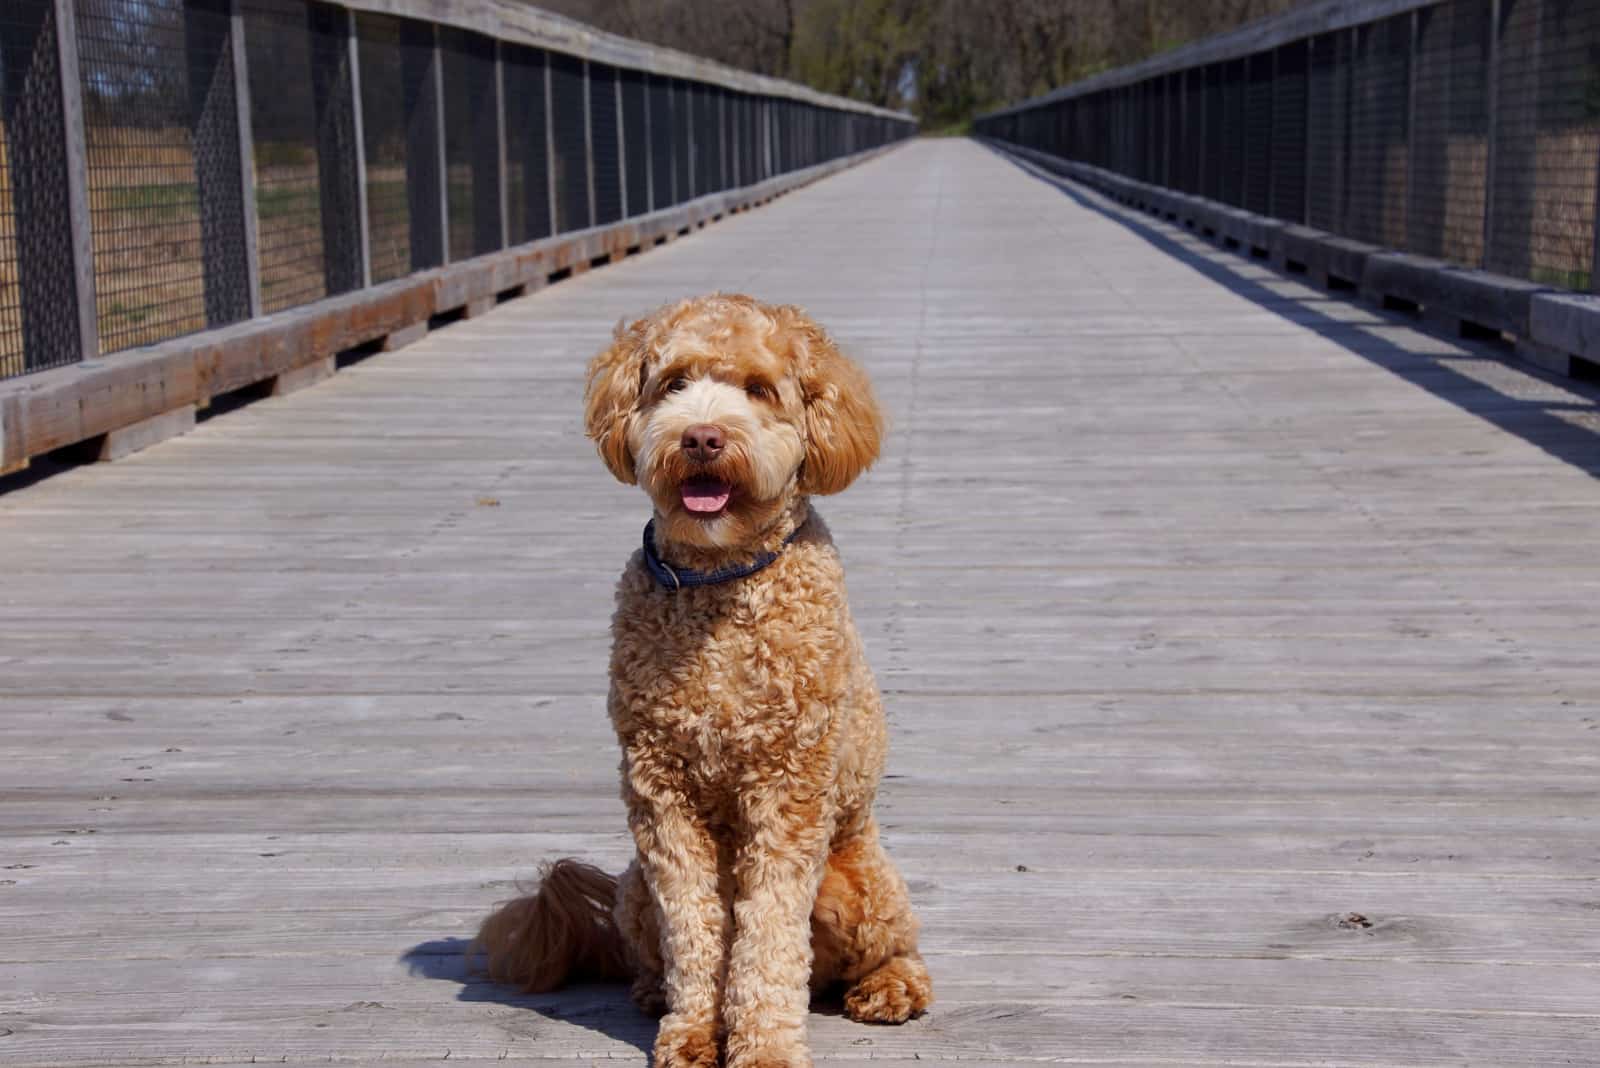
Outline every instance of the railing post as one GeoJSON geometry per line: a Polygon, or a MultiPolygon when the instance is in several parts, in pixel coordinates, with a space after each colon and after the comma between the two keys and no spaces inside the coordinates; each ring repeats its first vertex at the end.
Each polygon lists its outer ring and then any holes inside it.
{"type": "Polygon", "coordinates": [[[368,184],[359,53],[355,10],[347,10],[345,35],[347,47],[354,151],[357,207],[359,218],[360,284],[364,288],[372,285],[370,221],[368,199],[368,184]]]}
{"type": "Polygon", "coordinates": [[[645,164],[643,170],[646,186],[645,209],[647,213],[654,211],[656,206],[654,145],[653,126],[655,96],[653,90],[653,75],[642,70],[639,74],[642,86],[644,133],[643,147],[645,164]]]}
{"type": "Polygon", "coordinates": [[[359,104],[354,76],[354,54],[351,30],[353,17],[348,10],[318,3],[307,4],[307,29],[310,39],[310,61],[316,124],[316,144],[323,244],[324,284],[329,295],[361,288],[365,279],[364,174],[360,159],[359,104]]]}
{"type": "Polygon", "coordinates": [[[1490,0],[1489,57],[1486,81],[1486,108],[1484,204],[1482,223],[1482,249],[1478,266],[1483,267],[1493,262],[1493,223],[1498,165],[1499,117],[1498,112],[1502,0],[1490,0]]]}
{"type": "Polygon", "coordinates": [[[261,305],[252,142],[243,16],[235,0],[185,0],[184,9],[189,116],[200,217],[205,311],[208,326],[223,325],[260,315],[261,305]]]}
{"type": "Polygon", "coordinates": [[[509,190],[510,182],[506,114],[504,43],[496,38],[493,42],[494,56],[493,83],[496,105],[496,141],[497,145],[496,180],[500,240],[498,246],[502,249],[511,247],[509,190]]]}
{"type": "Polygon", "coordinates": [[[620,211],[619,218],[624,219],[630,217],[628,196],[627,135],[623,97],[624,71],[620,68],[616,68],[612,79],[617,149],[617,167],[618,171],[620,211]]]}
{"type": "Polygon", "coordinates": [[[1408,250],[1417,247],[1413,237],[1416,231],[1418,142],[1417,130],[1421,13],[1419,9],[1411,11],[1409,19],[1408,74],[1406,130],[1407,142],[1405,211],[1406,232],[1405,239],[1408,250]]]}
{"type": "Polygon", "coordinates": [[[1597,152],[1595,176],[1594,207],[1592,220],[1593,232],[1592,255],[1589,291],[1600,295],[1600,152],[1597,152]]]}
{"type": "Polygon", "coordinates": [[[593,142],[592,109],[592,84],[588,59],[579,60],[581,65],[583,97],[583,123],[588,203],[588,226],[595,226],[597,218],[593,142]]]}
{"type": "Polygon", "coordinates": [[[546,186],[548,203],[549,233],[553,235],[559,232],[558,224],[560,217],[558,210],[556,151],[554,126],[555,112],[553,99],[554,77],[550,53],[544,52],[543,57],[544,91],[543,96],[545,115],[544,127],[546,142],[545,150],[546,186]]]}

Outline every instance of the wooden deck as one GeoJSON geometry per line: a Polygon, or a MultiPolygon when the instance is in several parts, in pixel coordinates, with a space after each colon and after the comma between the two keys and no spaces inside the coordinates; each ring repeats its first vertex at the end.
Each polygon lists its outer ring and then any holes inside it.
{"type": "Polygon", "coordinates": [[[1142,1065],[1596,1065],[1600,1048],[1600,396],[1424,334],[1030,174],[970,141],[921,142],[648,255],[580,277],[346,370],[318,388],[252,405],[119,463],[71,470],[0,495],[0,1058],[10,1066],[223,1062],[643,1061],[654,1029],[611,987],[529,999],[467,977],[458,952],[483,912],[541,859],[572,854],[619,866],[627,853],[603,698],[610,588],[646,517],[644,497],[611,482],[578,430],[581,368],[617,319],[671,297],[721,287],[809,305],[870,368],[895,418],[888,455],[867,479],[824,508],[847,557],[853,603],[892,710],[894,749],[880,811],[920,912],[940,1001],[928,1018],[894,1030],[813,1015],[818,1058],[1142,1065]]]}

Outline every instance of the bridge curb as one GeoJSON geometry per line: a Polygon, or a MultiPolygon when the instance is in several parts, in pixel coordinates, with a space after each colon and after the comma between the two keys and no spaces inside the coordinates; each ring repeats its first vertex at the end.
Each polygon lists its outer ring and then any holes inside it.
{"type": "Polygon", "coordinates": [[[1586,379],[1600,372],[1600,297],[1561,289],[1378,246],[1256,214],[1009,143],[981,137],[977,140],[995,150],[1087,185],[1125,205],[1173,221],[1226,247],[1266,260],[1280,273],[1305,276],[1321,288],[1349,293],[1387,310],[1416,314],[1424,324],[1455,338],[1474,340],[1499,338],[1511,342],[1519,355],[1546,370],[1586,379]]]}
{"type": "Polygon", "coordinates": [[[547,238],[248,321],[0,382],[0,475],[26,468],[30,459],[65,448],[111,460],[162,438],[138,433],[123,439],[139,446],[108,448],[105,436],[152,421],[177,427],[171,412],[206,408],[214,398],[242,389],[266,386],[273,393],[288,392],[327,378],[340,355],[352,351],[390,351],[419,340],[441,317],[451,321],[483,314],[500,301],[533,293],[552,282],[621,260],[869,160],[905,143],[901,141],[613,224],[547,238]]]}

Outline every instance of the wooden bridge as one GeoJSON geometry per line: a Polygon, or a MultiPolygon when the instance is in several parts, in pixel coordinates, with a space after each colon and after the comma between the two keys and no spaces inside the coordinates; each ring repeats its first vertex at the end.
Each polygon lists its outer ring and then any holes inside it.
{"type": "Polygon", "coordinates": [[[562,283],[349,367],[314,389],[258,401],[117,463],[10,476],[0,514],[0,1063],[22,1065],[645,1060],[654,1026],[614,987],[527,998],[468,975],[460,954],[479,917],[542,859],[574,854],[619,867],[628,852],[603,701],[610,588],[646,517],[644,497],[610,481],[578,428],[581,369],[617,319],[685,294],[725,288],[807,305],[869,369],[893,414],[893,436],[878,468],[824,510],[845,552],[854,607],[891,710],[894,751],[879,810],[919,908],[939,1002],[904,1028],[866,1028],[820,1006],[810,1025],[818,1059],[1158,1065],[1592,1065],[1600,1062],[1600,555],[1600,391],[1313,288],[967,140],[919,141],[660,249],[562,283]]]}

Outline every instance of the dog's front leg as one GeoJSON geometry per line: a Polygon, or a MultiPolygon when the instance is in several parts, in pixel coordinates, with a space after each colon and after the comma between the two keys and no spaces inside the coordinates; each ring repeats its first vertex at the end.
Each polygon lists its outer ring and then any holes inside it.
{"type": "Polygon", "coordinates": [[[642,764],[629,760],[624,797],[643,875],[660,909],[664,991],[669,1012],[661,1021],[652,1059],[656,1068],[715,1068],[718,1062],[718,1027],[729,913],[719,890],[717,849],[710,831],[679,790],[645,758],[642,764]]]}
{"type": "Polygon", "coordinates": [[[812,1062],[804,1039],[812,958],[809,921],[826,860],[832,825],[823,785],[784,775],[745,791],[739,802],[745,824],[735,865],[734,938],[731,948],[724,1010],[729,1068],[809,1068],[812,1062]]]}

